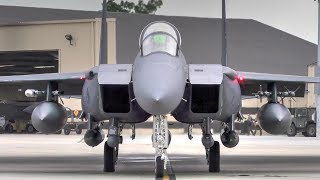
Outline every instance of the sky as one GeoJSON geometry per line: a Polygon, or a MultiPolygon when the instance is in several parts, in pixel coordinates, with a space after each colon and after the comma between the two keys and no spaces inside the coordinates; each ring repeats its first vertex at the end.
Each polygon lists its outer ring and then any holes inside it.
{"type": "MultiPolygon", "coordinates": [[[[316,1],[312,0],[227,0],[227,18],[238,18],[253,19],[266,24],[287,32],[311,42],[316,43],[318,42],[318,5],[316,1]]],[[[221,17],[221,0],[163,0],[164,4],[161,9],[158,10],[156,14],[180,16],[205,17],[221,17]]],[[[11,5],[20,6],[39,7],[84,10],[100,10],[102,0],[0,0],[0,5],[11,5]]]]}

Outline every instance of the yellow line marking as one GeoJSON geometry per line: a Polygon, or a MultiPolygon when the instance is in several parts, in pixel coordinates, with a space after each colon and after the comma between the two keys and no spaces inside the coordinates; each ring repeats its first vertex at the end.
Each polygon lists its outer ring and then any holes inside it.
{"type": "Polygon", "coordinates": [[[170,177],[168,175],[164,175],[166,176],[163,176],[163,180],[170,180],[170,177]]]}

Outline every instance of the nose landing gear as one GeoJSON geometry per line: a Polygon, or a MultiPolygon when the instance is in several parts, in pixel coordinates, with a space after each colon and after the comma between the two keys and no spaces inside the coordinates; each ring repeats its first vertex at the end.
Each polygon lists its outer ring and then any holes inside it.
{"type": "Polygon", "coordinates": [[[156,177],[163,177],[164,171],[166,168],[166,166],[168,158],[166,150],[168,148],[170,139],[170,134],[169,134],[167,118],[165,116],[159,115],[153,117],[153,137],[152,135],[153,146],[155,149],[155,171],[156,177]]]}

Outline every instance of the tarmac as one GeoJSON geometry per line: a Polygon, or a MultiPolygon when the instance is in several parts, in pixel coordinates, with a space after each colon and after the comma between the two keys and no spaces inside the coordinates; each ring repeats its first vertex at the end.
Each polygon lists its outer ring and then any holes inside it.
{"type": "MultiPolygon", "coordinates": [[[[115,173],[103,173],[103,144],[93,148],[87,146],[82,141],[83,135],[78,135],[72,134],[68,136],[64,135],[22,134],[0,134],[0,180],[18,180],[67,179],[155,179],[154,170],[154,150],[151,143],[151,138],[149,134],[137,132],[135,141],[130,139],[130,134],[125,134],[123,143],[120,147],[119,158],[115,173]]],[[[295,137],[291,138],[284,136],[240,136],[240,142],[238,146],[232,149],[225,148],[221,145],[221,173],[208,173],[208,166],[206,162],[204,149],[201,143],[201,136],[196,134],[191,142],[185,134],[173,134],[171,144],[168,150],[169,160],[166,176],[162,179],[267,179],[320,179],[320,144],[319,140],[315,138],[295,137]]],[[[218,135],[214,135],[215,140],[220,140],[218,135]]]]}

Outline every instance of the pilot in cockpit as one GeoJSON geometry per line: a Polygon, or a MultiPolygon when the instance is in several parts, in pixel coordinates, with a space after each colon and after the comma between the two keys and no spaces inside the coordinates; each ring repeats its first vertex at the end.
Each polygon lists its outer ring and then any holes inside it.
{"type": "Polygon", "coordinates": [[[140,38],[141,55],[144,56],[157,52],[160,52],[168,54],[172,56],[178,56],[178,52],[180,45],[181,41],[180,39],[180,35],[177,29],[172,25],[166,22],[156,22],[147,26],[142,32],[140,38]]]}

